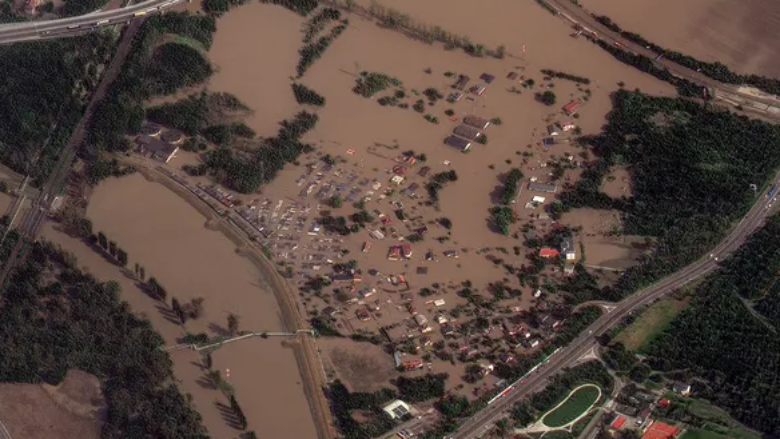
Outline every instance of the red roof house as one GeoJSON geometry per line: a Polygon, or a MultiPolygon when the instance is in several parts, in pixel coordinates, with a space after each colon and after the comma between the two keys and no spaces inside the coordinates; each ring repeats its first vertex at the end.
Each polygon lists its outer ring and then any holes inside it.
{"type": "Polygon", "coordinates": [[[568,115],[572,115],[576,113],[580,106],[580,101],[578,100],[574,100],[569,103],[563,107],[563,109],[564,113],[568,115]]]}
{"type": "Polygon", "coordinates": [[[559,256],[559,251],[555,249],[546,247],[545,247],[540,250],[539,256],[543,258],[551,258],[559,256]]]}

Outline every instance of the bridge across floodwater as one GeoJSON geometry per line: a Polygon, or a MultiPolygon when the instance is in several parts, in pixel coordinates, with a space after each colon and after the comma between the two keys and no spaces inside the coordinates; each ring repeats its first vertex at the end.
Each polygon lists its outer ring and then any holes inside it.
{"type": "Polygon", "coordinates": [[[238,336],[201,345],[194,343],[185,343],[169,346],[162,346],[160,349],[167,352],[171,352],[188,349],[196,351],[201,351],[221,347],[221,346],[239,341],[256,337],[266,338],[271,337],[296,337],[300,335],[305,335],[316,336],[316,332],[312,329],[301,329],[294,332],[269,332],[265,331],[261,332],[252,332],[243,334],[238,336]]]}

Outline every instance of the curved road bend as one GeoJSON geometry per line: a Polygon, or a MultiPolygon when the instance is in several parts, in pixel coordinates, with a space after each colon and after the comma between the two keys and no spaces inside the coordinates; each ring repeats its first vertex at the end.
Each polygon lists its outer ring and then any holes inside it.
{"type": "MultiPolygon", "coordinates": [[[[581,7],[576,5],[570,0],[546,0],[553,8],[559,11],[564,18],[581,25],[597,33],[597,38],[614,45],[618,43],[619,47],[634,53],[646,56],[651,59],[657,58],[659,54],[631,41],[612,31],[600,23],[587,11],[581,7]]],[[[661,59],[654,61],[666,68],[674,75],[714,89],[738,96],[746,100],[780,108],[780,99],[764,98],[755,95],[739,92],[736,86],[719,82],[708,77],[695,70],[689,69],[662,57],[661,59]]]]}
{"type": "MultiPolygon", "coordinates": [[[[721,259],[738,248],[750,234],[763,224],[771,209],[767,208],[767,190],[760,197],[744,218],[735,226],[731,232],[711,253],[714,257],[707,256],[651,286],[646,288],[615,304],[616,308],[600,318],[570,344],[556,354],[534,374],[508,394],[487,407],[465,422],[457,432],[447,439],[472,439],[481,435],[509,409],[516,403],[547,383],[548,379],[576,361],[597,345],[596,336],[601,335],[617,324],[625,317],[637,309],[648,304],[690,282],[700,278],[714,270],[718,266],[714,258],[721,259]]],[[[780,181],[779,173],[774,182],[780,181]]]]}
{"type": "Polygon", "coordinates": [[[85,15],[46,21],[38,21],[0,25],[0,44],[6,44],[18,42],[39,40],[49,38],[65,37],[78,35],[84,32],[91,31],[103,26],[109,26],[123,23],[128,20],[142,18],[146,15],[160,12],[184,1],[185,0],[149,0],[122,8],[91,13],[85,15]]]}

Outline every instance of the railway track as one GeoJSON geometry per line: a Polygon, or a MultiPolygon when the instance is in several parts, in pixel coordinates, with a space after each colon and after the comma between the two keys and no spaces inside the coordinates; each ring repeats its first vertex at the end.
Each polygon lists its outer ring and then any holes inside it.
{"type": "Polygon", "coordinates": [[[16,267],[23,265],[27,258],[29,245],[36,240],[42,229],[49,212],[50,205],[54,199],[60,192],[70,172],[71,164],[75,158],[79,147],[84,140],[89,121],[97,105],[106,95],[111,84],[117,77],[131,49],[133,40],[139,29],[143,20],[132,21],[125,30],[120,41],[115,54],[106,71],[86,107],[84,113],[60,155],[51,174],[17,228],[20,235],[0,273],[0,292],[16,267]]]}

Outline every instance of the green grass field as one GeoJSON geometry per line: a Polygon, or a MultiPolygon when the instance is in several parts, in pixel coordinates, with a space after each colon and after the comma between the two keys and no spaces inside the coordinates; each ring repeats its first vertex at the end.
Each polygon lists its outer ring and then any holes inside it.
{"type": "Polygon", "coordinates": [[[654,304],[645,310],[631,325],[626,328],[613,341],[623,343],[627,350],[641,352],[646,348],[648,344],[665,330],[673,319],[686,307],[687,301],[683,300],[665,299],[654,304]]]}
{"type": "Polygon", "coordinates": [[[545,433],[542,437],[542,439],[572,439],[573,437],[569,432],[562,430],[555,430],[545,433]]]}
{"type": "Polygon", "coordinates": [[[600,396],[600,389],[596,386],[591,384],[587,384],[576,389],[571,393],[567,397],[562,404],[553,409],[542,417],[542,422],[546,427],[556,428],[565,427],[584,414],[595,404],[600,396]]]}
{"type": "Polygon", "coordinates": [[[693,430],[688,430],[682,435],[680,439],[729,439],[729,436],[722,435],[717,433],[699,429],[691,429],[693,430]]]}

